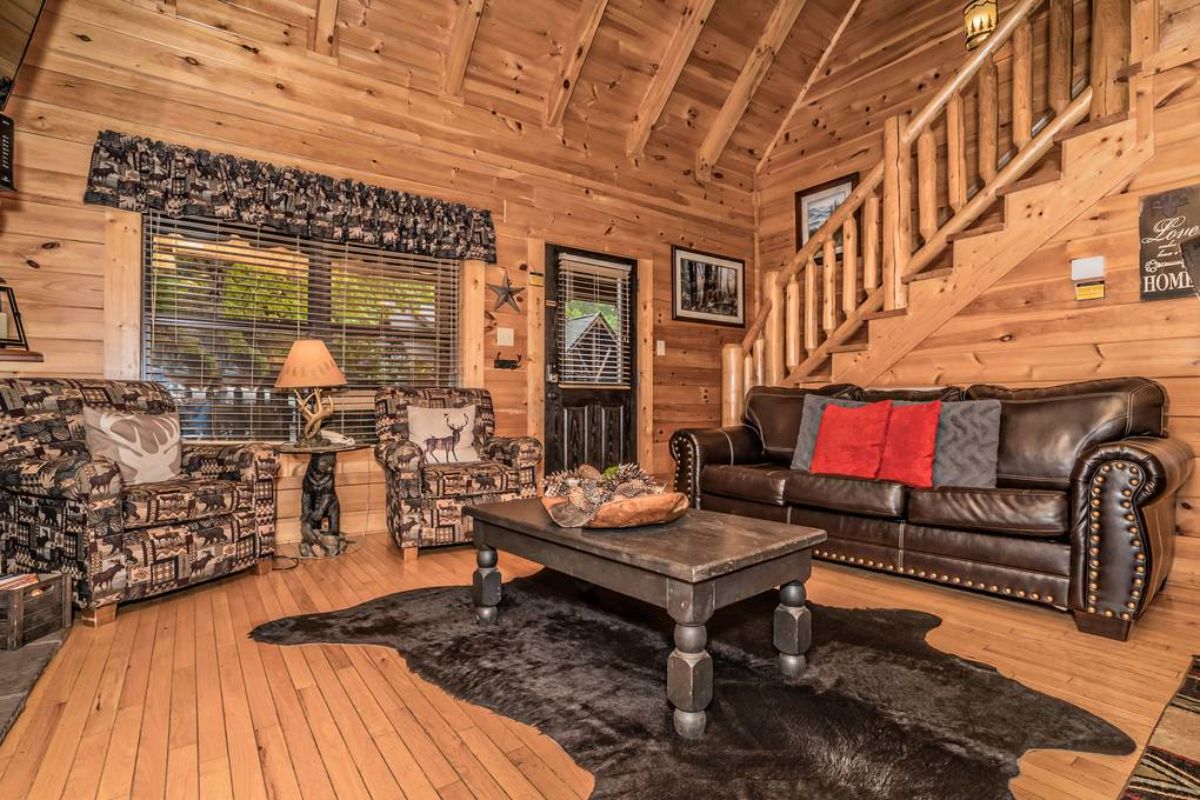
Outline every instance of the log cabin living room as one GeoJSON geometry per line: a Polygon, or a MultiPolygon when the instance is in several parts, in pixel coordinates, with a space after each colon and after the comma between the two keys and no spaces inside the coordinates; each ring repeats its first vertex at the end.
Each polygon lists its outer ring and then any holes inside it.
{"type": "Polygon", "coordinates": [[[0,0],[0,798],[377,798],[463,800],[622,798],[1183,800],[1200,797],[1200,166],[1200,4],[1182,0],[0,0]]]}

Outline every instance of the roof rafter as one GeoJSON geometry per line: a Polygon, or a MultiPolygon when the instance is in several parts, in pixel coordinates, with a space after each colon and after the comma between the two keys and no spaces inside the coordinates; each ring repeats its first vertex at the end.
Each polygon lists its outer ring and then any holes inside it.
{"type": "Polygon", "coordinates": [[[572,43],[572,49],[566,52],[555,83],[552,88],[547,101],[546,124],[554,128],[561,124],[589,51],[606,9],[609,0],[584,0],[581,9],[572,43]]]}
{"type": "Polygon", "coordinates": [[[648,88],[635,113],[633,126],[627,137],[626,152],[632,157],[638,157],[643,153],[654,125],[660,116],[690,56],[716,0],[688,0],[682,11],[679,26],[673,34],[648,88]]]}
{"type": "Polygon", "coordinates": [[[753,96],[761,84],[807,0],[778,0],[753,51],[744,65],[723,105],[698,150],[694,176],[699,181],[708,181],[712,176],[713,169],[746,111],[753,96]]]}
{"type": "Polygon", "coordinates": [[[445,94],[453,96],[461,96],[465,74],[475,38],[486,0],[456,0],[458,8],[447,51],[443,87],[445,94]]]}
{"type": "Polygon", "coordinates": [[[785,134],[795,115],[804,103],[810,90],[820,75],[839,42],[842,36],[861,5],[862,0],[853,0],[833,34],[828,44],[812,70],[778,129],[765,149],[763,154],[756,166],[755,171],[759,173],[765,165],[776,147],[785,134]]]}

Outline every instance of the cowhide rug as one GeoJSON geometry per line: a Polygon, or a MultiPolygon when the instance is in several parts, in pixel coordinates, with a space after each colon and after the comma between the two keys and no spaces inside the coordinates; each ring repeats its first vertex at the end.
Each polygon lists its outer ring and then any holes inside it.
{"type": "Polygon", "coordinates": [[[662,611],[597,589],[582,593],[574,582],[547,571],[506,584],[498,623],[491,628],[477,625],[467,587],[420,589],[384,597],[345,610],[287,618],[261,625],[251,634],[257,641],[282,644],[329,643],[391,645],[416,673],[461,698],[533,726],[558,742],[580,765],[595,775],[595,798],[743,798],[984,800],[1011,797],[1008,787],[1022,754],[1037,747],[1127,755],[1135,745],[1122,731],[1078,707],[1027,688],[990,668],[934,649],[925,642],[926,634],[941,623],[936,615],[904,610],[856,610],[812,605],[814,641],[805,675],[789,682],[776,669],[770,626],[776,595],[762,595],[716,613],[708,628],[716,680],[706,735],[697,743],[676,737],[665,695],[665,668],[673,625],[662,611]]]}

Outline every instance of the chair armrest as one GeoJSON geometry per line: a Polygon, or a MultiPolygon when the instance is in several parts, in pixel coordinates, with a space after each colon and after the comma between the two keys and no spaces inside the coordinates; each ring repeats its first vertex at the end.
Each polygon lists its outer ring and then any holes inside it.
{"type": "Polygon", "coordinates": [[[193,442],[184,442],[182,446],[181,472],[197,479],[201,477],[236,481],[252,484],[260,480],[273,480],[279,472],[279,452],[277,448],[262,442],[253,442],[241,444],[224,444],[193,442]]]}
{"type": "Polygon", "coordinates": [[[118,467],[111,460],[83,455],[72,455],[46,459],[11,459],[0,462],[0,488],[15,494],[55,499],[78,501],[87,504],[120,497],[123,490],[123,480],[118,467]]]}
{"type": "Polygon", "coordinates": [[[680,429],[673,434],[670,441],[670,451],[676,463],[675,490],[688,494],[693,507],[699,507],[699,478],[704,466],[711,464],[752,464],[762,462],[763,446],[757,430],[747,425],[722,428],[696,429],[680,429]]]}
{"type": "Polygon", "coordinates": [[[401,439],[378,443],[375,448],[376,459],[385,469],[389,496],[412,499],[422,497],[422,470],[424,466],[424,456],[419,447],[410,441],[401,439]]]}
{"type": "Polygon", "coordinates": [[[535,467],[541,460],[543,453],[543,445],[536,437],[523,436],[516,437],[493,437],[486,441],[480,451],[481,459],[498,461],[517,468],[535,467]]]}
{"type": "Polygon", "coordinates": [[[1148,437],[1133,437],[1093,447],[1078,458],[1071,481],[1072,603],[1077,610],[1127,621],[1138,618],[1166,579],[1173,561],[1175,526],[1175,495],[1191,474],[1192,450],[1179,439],[1148,437]]]}

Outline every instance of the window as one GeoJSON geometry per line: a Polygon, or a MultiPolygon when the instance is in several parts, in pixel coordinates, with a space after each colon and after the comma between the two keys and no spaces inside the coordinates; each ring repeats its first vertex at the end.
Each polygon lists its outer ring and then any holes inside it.
{"type": "Polygon", "coordinates": [[[453,386],[459,383],[457,308],[460,262],[391,252],[358,245],[310,240],[239,224],[196,218],[173,220],[154,213],[144,215],[143,376],[166,384],[178,402],[185,438],[288,440],[295,435],[292,392],[274,389],[274,381],[294,339],[322,338],[347,377],[348,387],[337,399],[338,412],[326,426],[367,442],[374,439],[373,391],[382,385],[453,386]]]}
{"type": "Polygon", "coordinates": [[[630,300],[631,270],[627,265],[565,253],[558,256],[558,301],[562,310],[556,316],[560,383],[565,385],[610,386],[614,388],[627,388],[631,385],[630,300]]]}

